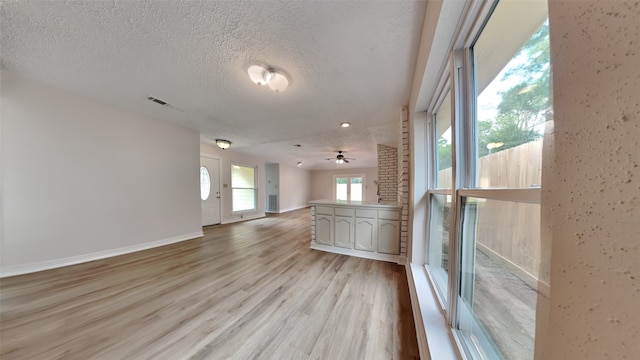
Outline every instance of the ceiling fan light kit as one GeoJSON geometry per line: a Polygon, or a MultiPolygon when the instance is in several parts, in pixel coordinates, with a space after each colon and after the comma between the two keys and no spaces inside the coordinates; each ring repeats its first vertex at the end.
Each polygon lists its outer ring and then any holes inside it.
{"type": "Polygon", "coordinates": [[[266,85],[272,90],[276,92],[281,92],[285,91],[288,86],[289,82],[288,78],[283,72],[273,69],[273,68],[260,65],[251,65],[247,71],[249,76],[252,81],[259,86],[266,85]]]}
{"type": "Polygon", "coordinates": [[[341,165],[345,163],[347,163],[348,164],[350,160],[357,160],[353,158],[347,158],[343,155],[343,151],[338,151],[338,154],[335,159],[333,158],[328,158],[325,160],[334,161],[335,161],[336,164],[341,165]]]}

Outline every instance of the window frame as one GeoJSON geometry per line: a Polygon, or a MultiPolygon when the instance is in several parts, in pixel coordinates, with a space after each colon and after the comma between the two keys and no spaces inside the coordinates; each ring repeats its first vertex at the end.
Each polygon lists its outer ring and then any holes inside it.
{"type": "Polygon", "coordinates": [[[246,165],[238,163],[231,163],[231,204],[232,214],[237,214],[249,212],[255,212],[257,209],[257,198],[258,184],[257,171],[258,167],[253,165],[246,165]],[[235,167],[240,167],[249,168],[253,170],[254,180],[254,188],[244,187],[233,187],[233,179],[235,167]],[[233,198],[234,190],[249,190],[249,189],[253,190],[253,208],[249,209],[238,210],[234,210],[234,203],[233,198]]]}
{"type": "MultiPolygon", "coordinates": [[[[451,196],[453,201],[455,182],[455,140],[453,135],[454,119],[454,97],[451,77],[449,73],[450,69],[451,59],[445,66],[437,88],[436,95],[429,107],[426,131],[426,136],[428,140],[427,153],[427,191],[426,195],[428,204],[427,208],[426,233],[427,239],[424,249],[424,266],[427,270],[427,274],[435,290],[436,296],[445,315],[449,311],[450,307],[448,299],[450,284],[447,284],[447,289],[441,289],[436,278],[440,276],[430,269],[429,260],[429,252],[431,247],[432,215],[432,200],[434,195],[440,195],[451,196]],[[452,148],[451,158],[452,176],[451,188],[439,188],[437,180],[438,174],[438,155],[437,148],[438,144],[437,127],[437,114],[449,94],[451,103],[451,114],[450,118],[452,132],[451,136],[452,148]]],[[[449,232],[449,250],[447,282],[450,283],[452,266],[451,262],[452,260],[451,236],[452,230],[454,209],[451,206],[448,217],[450,225],[449,232]]]]}
{"type": "Polygon", "coordinates": [[[343,200],[338,200],[337,197],[337,182],[336,182],[338,178],[347,178],[347,202],[351,202],[351,184],[352,178],[362,178],[362,200],[359,202],[366,202],[366,179],[364,174],[334,174],[332,187],[333,189],[333,201],[345,201],[343,200]]]}
{"type": "MultiPolygon", "coordinates": [[[[476,125],[476,93],[475,62],[473,56],[473,47],[498,4],[497,0],[486,2],[474,2],[470,3],[455,34],[448,59],[442,70],[435,93],[426,109],[427,117],[425,130],[427,142],[425,158],[426,166],[426,219],[423,260],[422,266],[438,300],[442,312],[463,357],[476,358],[480,353],[464,337],[458,327],[461,314],[459,300],[462,280],[461,267],[462,255],[465,245],[462,240],[462,225],[464,206],[467,198],[541,204],[541,187],[529,188],[477,188],[476,125]],[[431,270],[428,266],[432,211],[432,195],[452,195],[449,235],[448,274],[449,278],[446,301],[441,294],[431,270]],[[452,171],[452,189],[435,187],[437,174],[437,145],[436,114],[449,90],[452,97],[451,113],[452,171]]],[[[477,322],[470,326],[479,326],[477,322]]],[[[492,346],[488,346],[490,354],[492,346]]]]}

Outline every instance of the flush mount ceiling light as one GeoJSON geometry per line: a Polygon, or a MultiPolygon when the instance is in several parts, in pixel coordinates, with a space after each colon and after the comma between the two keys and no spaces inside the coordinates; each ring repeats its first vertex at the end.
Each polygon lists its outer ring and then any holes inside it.
{"type": "Polygon", "coordinates": [[[261,65],[253,65],[248,68],[248,73],[252,81],[258,85],[262,86],[266,84],[272,90],[276,92],[281,92],[285,91],[288,86],[289,82],[288,78],[285,74],[270,67],[266,67],[261,65]]]}
{"type": "Polygon", "coordinates": [[[352,125],[348,122],[343,122],[339,125],[343,128],[346,128],[351,126],[352,125]]]}
{"type": "Polygon", "coordinates": [[[297,167],[301,167],[303,164],[303,162],[302,161],[298,161],[297,163],[297,167]]]}
{"type": "Polygon", "coordinates": [[[215,141],[217,146],[222,149],[225,150],[229,148],[231,144],[231,142],[227,140],[221,139],[216,139],[215,141]]]}

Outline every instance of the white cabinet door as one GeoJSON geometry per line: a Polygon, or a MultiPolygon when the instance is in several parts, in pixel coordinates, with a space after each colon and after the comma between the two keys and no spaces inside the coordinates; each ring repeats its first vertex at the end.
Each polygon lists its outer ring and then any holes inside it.
{"type": "Polygon", "coordinates": [[[400,251],[399,247],[400,228],[400,222],[396,220],[379,220],[378,235],[378,242],[377,251],[381,253],[394,254],[398,255],[400,251]]]}
{"type": "Polygon", "coordinates": [[[316,243],[327,245],[333,245],[334,227],[334,220],[332,215],[316,215],[316,243]]]}
{"type": "Polygon", "coordinates": [[[355,249],[359,250],[374,251],[376,250],[377,230],[377,220],[369,218],[356,218],[355,241],[355,249]]]}
{"type": "Polygon", "coordinates": [[[335,246],[352,249],[353,248],[354,228],[354,219],[350,217],[336,216],[334,222],[335,220],[335,233],[334,242],[335,246]]]}

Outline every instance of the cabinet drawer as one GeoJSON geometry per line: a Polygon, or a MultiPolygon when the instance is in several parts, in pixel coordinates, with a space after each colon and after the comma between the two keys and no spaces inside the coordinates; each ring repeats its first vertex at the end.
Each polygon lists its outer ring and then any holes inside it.
{"type": "Polygon", "coordinates": [[[356,212],[356,217],[365,218],[376,218],[376,211],[374,210],[357,209],[356,212]]]}
{"type": "Polygon", "coordinates": [[[329,215],[333,215],[333,210],[335,210],[331,207],[316,206],[316,214],[322,214],[329,215]]]}
{"type": "Polygon", "coordinates": [[[346,216],[353,217],[354,213],[354,209],[335,208],[335,215],[338,216],[346,216]]]}
{"type": "Polygon", "coordinates": [[[385,210],[379,210],[378,213],[378,218],[380,219],[395,220],[399,220],[400,218],[400,213],[399,211],[385,210]]]}

